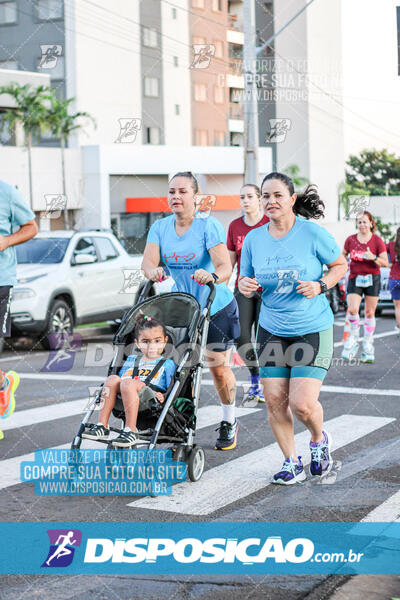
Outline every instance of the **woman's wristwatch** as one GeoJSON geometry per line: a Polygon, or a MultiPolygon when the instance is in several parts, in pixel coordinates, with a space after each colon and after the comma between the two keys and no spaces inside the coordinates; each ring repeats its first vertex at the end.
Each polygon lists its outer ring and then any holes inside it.
{"type": "Polygon", "coordinates": [[[327,292],[328,288],[326,283],[321,279],[318,281],[321,287],[321,291],[320,294],[325,294],[327,292]]]}
{"type": "Polygon", "coordinates": [[[216,284],[218,283],[220,278],[219,277],[214,271],[213,273],[211,273],[212,276],[214,280],[215,285],[216,284]]]}

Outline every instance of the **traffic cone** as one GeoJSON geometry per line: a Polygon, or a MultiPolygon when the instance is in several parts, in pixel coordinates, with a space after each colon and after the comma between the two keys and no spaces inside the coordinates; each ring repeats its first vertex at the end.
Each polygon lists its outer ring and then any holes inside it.
{"type": "Polygon", "coordinates": [[[349,316],[349,311],[346,312],[346,317],[343,335],[342,340],[342,342],[345,342],[348,338],[350,335],[350,329],[351,331],[349,316]]]}

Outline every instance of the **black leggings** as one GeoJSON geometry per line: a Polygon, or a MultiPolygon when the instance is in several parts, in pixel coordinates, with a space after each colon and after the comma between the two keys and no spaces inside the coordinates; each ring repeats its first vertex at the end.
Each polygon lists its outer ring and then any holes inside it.
{"type": "Polygon", "coordinates": [[[238,304],[241,335],[235,341],[236,346],[239,354],[242,359],[246,364],[252,376],[258,376],[259,374],[257,355],[251,338],[252,334],[252,327],[254,324],[255,334],[257,329],[260,309],[261,305],[261,294],[257,291],[252,298],[246,297],[239,292],[238,288],[235,288],[234,294],[238,304]]]}

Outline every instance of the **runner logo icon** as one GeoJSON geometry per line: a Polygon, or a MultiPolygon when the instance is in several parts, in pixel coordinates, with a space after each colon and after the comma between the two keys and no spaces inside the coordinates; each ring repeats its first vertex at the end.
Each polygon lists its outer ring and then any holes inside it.
{"type": "Polygon", "coordinates": [[[66,567],[70,565],[74,557],[75,548],[80,546],[82,538],[82,534],[80,530],[56,529],[47,530],[50,542],[50,546],[48,554],[44,562],[41,566],[44,567],[66,567]]]}

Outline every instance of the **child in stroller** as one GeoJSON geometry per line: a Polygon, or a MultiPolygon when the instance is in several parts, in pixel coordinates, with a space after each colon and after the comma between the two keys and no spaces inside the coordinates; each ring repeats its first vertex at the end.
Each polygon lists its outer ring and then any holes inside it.
{"type": "Polygon", "coordinates": [[[101,399],[103,405],[100,411],[99,422],[91,426],[81,437],[93,440],[107,440],[110,433],[108,426],[109,418],[116,402],[117,394],[121,394],[123,404],[126,417],[125,427],[118,437],[111,442],[113,447],[130,448],[137,444],[136,428],[139,406],[141,410],[149,408],[155,400],[162,404],[165,399],[164,392],[168,389],[176,368],[174,361],[162,357],[168,338],[167,332],[163,323],[146,315],[139,313],[135,320],[134,337],[135,344],[142,354],[130,354],[127,358],[117,375],[109,375],[103,387],[101,399]]]}

